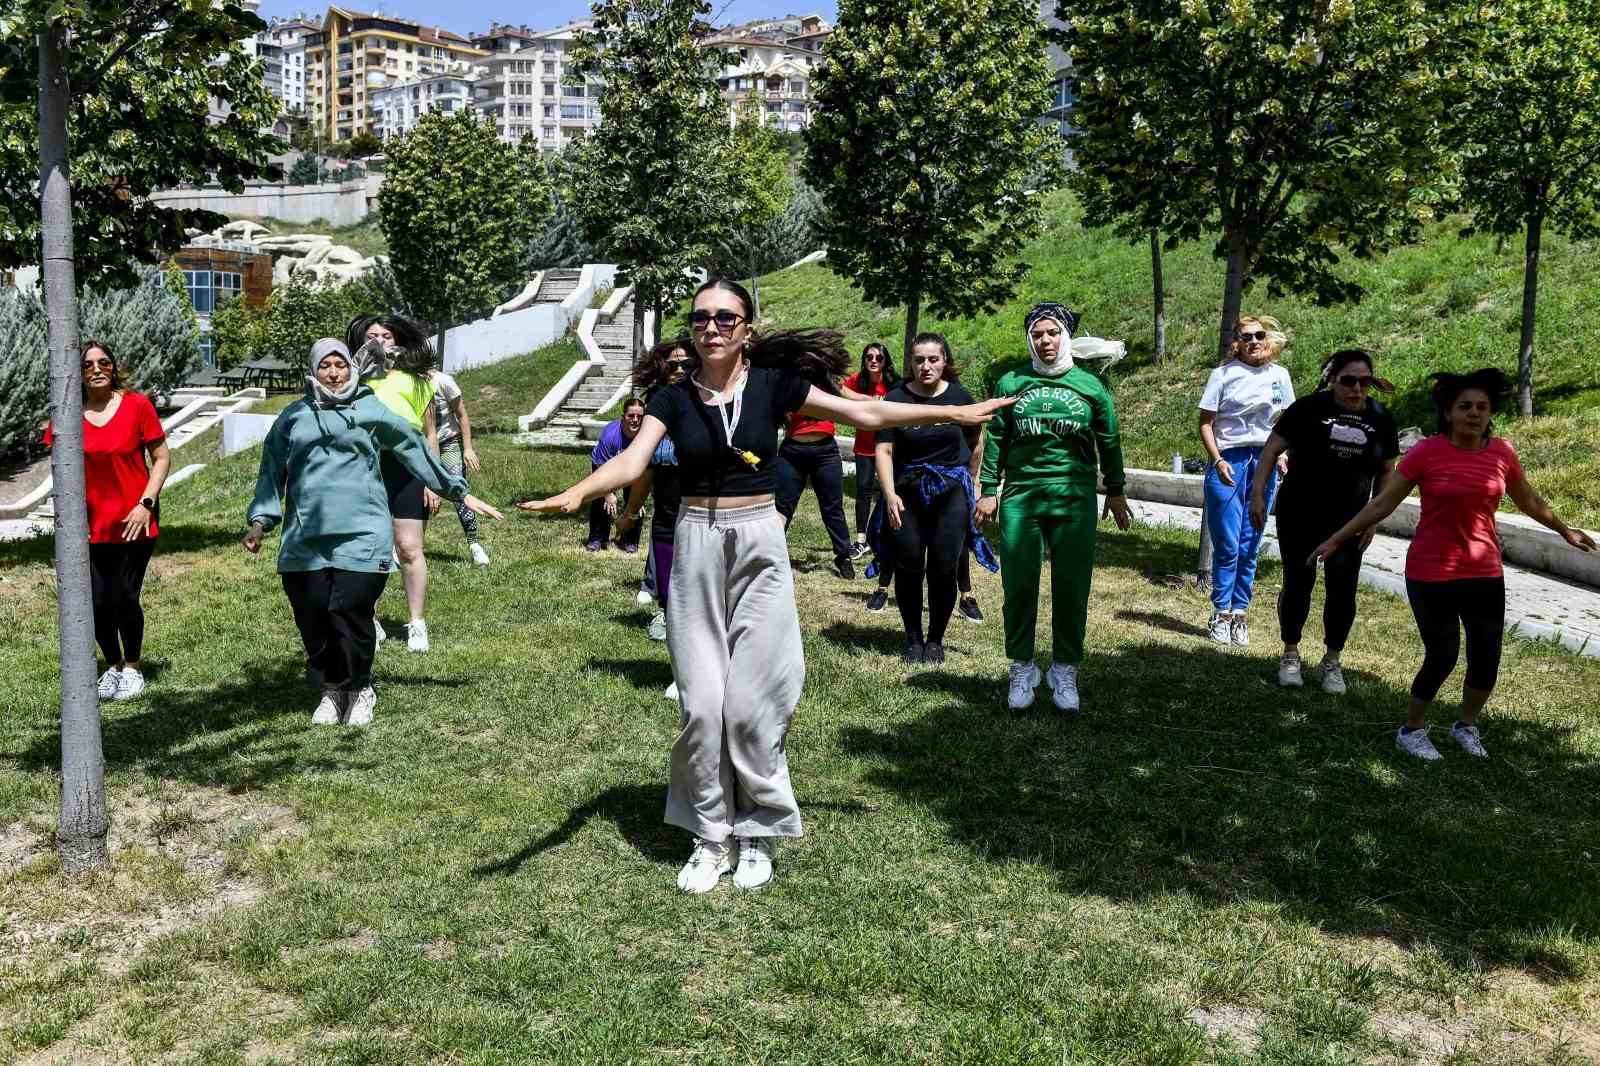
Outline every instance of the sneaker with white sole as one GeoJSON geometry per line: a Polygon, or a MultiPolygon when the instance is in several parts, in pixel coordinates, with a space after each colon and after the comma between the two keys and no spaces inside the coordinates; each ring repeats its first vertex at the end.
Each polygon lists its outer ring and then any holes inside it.
{"type": "Polygon", "coordinates": [[[1402,728],[1396,735],[1396,746],[1399,750],[1428,762],[1439,761],[1442,757],[1429,738],[1427,726],[1407,732],[1402,728]]]}
{"type": "Polygon", "coordinates": [[[1298,655],[1285,655],[1280,658],[1277,676],[1277,682],[1280,687],[1291,688],[1303,688],[1303,680],[1302,661],[1298,655]]]}
{"type": "Polygon", "coordinates": [[[664,698],[671,701],[677,702],[679,699],[679,694],[678,687],[675,681],[664,691],[664,698]]]}
{"type": "Polygon", "coordinates": [[[338,724],[340,717],[345,694],[337,690],[328,689],[323,691],[321,698],[311,718],[312,724],[318,726],[338,724]]]}
{"type": "Polygon", "coordinates": [[[975,597],[969,594],[961,596],[956,613],[965,620],[977,624],[984,624],[985,617],[975,597]]]}
{"type": "Polygon", "coordinates": [[[490,565],[490,559],[488,554],[481,544],[477,542],[471,542],[469,545],[469,551],[474,565],[480,567],[486,567],[490,565]]]}
{"type": "Polygon", "coordinates": [[[145,680],[142,674],[138,669],[131,667],[124,667],[120,673],[117,690],[114,700],[126,700],[135,698],[141,695],[145,689],[145,680]]]}
{"type": "Polygon", "coordinates": [[[880,586],[871,593],[866,602],[865,609],[870,613],[881,613],[886,609],[888,598],[888,593],[886,589],[880,586]]]}
{"type": "Polygon", "coordinates": [[[1474,725],[1467,725],[1458,721],[1453,726],[1450,733],[1452,741],[1465,752],[1477,758],[1488,758],[1487,753],[1481,742],[1481,736],[1478,727],[1474,725]]]}
{"type": "Polygon", "coordinates": [[[1207,631],[1210,638],[1213,642],[1224,645],[1230,645],[1232,641],[1232,621],[1229,615],[1219,612],[1214,612],[1207,623],[1207,631]]]}
{"type": "Polygon", "coordinates": [[[423,619],[416,619],[406,624],[407,638],[407,651],[414,653],[424,653],[430,651],[429,635],[426,623],[423,619]]]}
{"type": "Polygon", "coordinates": [[[648,590],[641,588],[636,594],[636,604],[641,607],[645,606],[649,606],[655,602],[655,598],[648,590]]]}
{"type": "Polygon", "coordinates": [[[374,689],[369,685],[351,695],[347,694],[348,713],[345,721],[348,726],[365,727],[372,725],[376,704],[376,695],[374,689]]]}
{"type": "Polygon", "coordinates": [[[115,699],[118,692],[121,670],[113,666],[103,673],[99,679],[97,687],[98,696],[102,699],[115,699]]]}
{"type": "Polygon", "coordinates": [[[657,610],[653,616],[648,626],[647,631],[649,638],[654,641],[665,641],[667,636],[665,615],[664,610],[657,610]]]}
{"type": "Polygon", "coordinates": [[[1053,690],[1053,701],[1056,707],[1064,711],[1075,712],[1080,711],[1080,701],[1077,678],[1077,667],[1068,664],[1053,663],[1046,675],[1045,682],[1053,690]]]}
{"type": "Polygon", "coordinates": [[[1041,672],[1033,661],[1014,661],[1010,664],[1008,686],[1008,706],[1015,711],[1030,707],[1034,700],[1035,691],[1041,680],[1041,672]]]}
{"type": "Polygon", "coordinates": [[[387,633],[379,620],[374,616],[375,645],[380,646],[387,640],[387,633]]]}
{"type": "Polygon", "coordinates": [[[1321,686],[1324,692],[1334,695],[1344,695],[1348,689],[1342,670],[1341,664],[1336,660],[1330,661],[1325,659],[1321,666],[1321,686]]]}
{"type": "Polygon", "coordinates": [[[1241,614],[1236,614],[1231,621],[1230,632],[1231,643],[1236,646],[1249,646],[1249,629],[1247,617],[1241,614]]]}
{"type": "Polygon", "coordinates": [[[679,889],[690,894],[703,894],[715,888],[722,875],[729,873],[733,870],[732,852],[728,842],[714,842],[697,837],[690,858],[679,872],[677,881],[679,889]]]}
{"type": "Polygon", "coordinates": [[[772,880],[774,871],[773,858],[778,843],[775,837],[740,837],[738,865],[733,878],[734,887],[741,889],[753,889],[763,886],[772,880]]]}

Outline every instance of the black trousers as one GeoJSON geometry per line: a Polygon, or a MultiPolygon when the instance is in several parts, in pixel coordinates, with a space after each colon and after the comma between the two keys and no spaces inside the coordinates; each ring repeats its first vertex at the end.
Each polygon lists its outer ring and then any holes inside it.
{"type": "Polygon", "coordinates": [[[774,468],[776,484],[775,502],[787,528],[792,519],[805,486],[809,483],[815,493],[823,521],[830,539],[835,559],[848,558],[850,550],[850,539],[843,506],[843,466],[836,438],[829,436],[817,441],[801,442],[786,439],[780,448],[774,468]]]}
{"type": "MultiPolygon", "coordinates": [[[[588,541],[604,545],[609,541],[612,527],[612,516],[606,513],[604,504],[607,497],[601,496],[592,501],[589,510],[589,522],[588,541]]],[[[626,533],[619,535],[618,544],[638,546],[640,538],[641,523],[635,522],[626,533]]],[[[592,470],[598,470],[599,466],[592,466],[592,470]]]]}
{"type": "Polygon", "coordinates": [[[141,659],[145,620],[140,600],[143,582],[155,545],[155,538],[145,538],[134,541],[90,545],[91,590],[96,640],[109,665],[141,659]]]}
{"type": "Polygon", "coordinates": [[[1466,687],[1489,693],[1495,687],[1502,650],[1505,606],[1504,577],[1431,581],[1406,580],[1407,593],[1425,650],[1424,661],[1411,686],[1412,698],[1431,702],[1455,667],[1460,651],[1462,630],[1466,635],[1466,687]]]}
{"type": "Polygon", "coordinates": [[[324,683],[355,691],[370,685],[376,646],[374,611],[388,579],[388,573],[370,573],[330,568],[311,571],[283,572],[281,578],[312,669],[321,672],[324,683]]]}
{"type": "Polygon", "coordinates": [[[955,488],[926,503],[919,492],[914,489],[901,497],[904,507],[900,529],[893,530],[896,600],[908,640],[924,640],[922,618],[924,578],[928,589],[928,624],[925,639],[942,643],[957,600],[957,575],[967,541],[970,520],[965,493],[955,488]]]}
{"type": "Polygon", "coordinates": [[[879,488],[875,457],[869,456],[854,456],[855,476],[855,509],[856,531],[858,535],[865,536],[870,519],[871,510],[879,494],[879,488]]]}
{"type": "MultiPolygon", "coordinates": [[[[1299,644],[1310,612],[1312,593],[1317,581],[1317,567],[1306,562],[1316,547],[1345,524],[1346,519],[1317,519],[1308,521],[1286,513],[1280,501],[1277,519],[1277,527],[1284,577],[1277,607],[1281,638],[1285,644],[1299,644]]],[[[1324,564],[1325,600],[1323,615],[1326,648],[1330,652],[1339,652],[1345,647],[1355,618],[1357,589],[1363,553],[1359,536],[1345,541],[1324,564]]]]}

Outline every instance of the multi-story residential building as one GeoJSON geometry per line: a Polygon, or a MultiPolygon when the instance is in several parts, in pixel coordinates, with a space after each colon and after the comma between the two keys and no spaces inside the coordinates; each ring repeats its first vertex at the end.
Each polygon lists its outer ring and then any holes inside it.
{"type": "Polygon", "coordinates": [[[539,35],[526,25],[516,26],[492,24],[488,33],[473,36],[472,40],[473,46],[492,54],[517,51],[529,45],[539,35]]]}
{"type": "Polygon", "coordinates": [[[369,101],[377,136],[384,141],[403,135],[411,129],[424,114],[436,110],[449,114],[471,109],[476,75],[462,67],[453,73],[435,74],[369,91],[369,101]]]}
{"type": "Polygon", "coordinates": [[[480,62],[473,106],[480,115],[493,120],[501,140],[519,144],[526,136],[534,136],[542,151],[559,152],[600,125],[602,82],[574,75],[570,53],[577,32],[588,24],[579,22],[545,32],[531,32],[521,28],[497,27],[474,40],[495,49],[487,59],[480,62]],[[510,51],[506,45],[517,42],[522,46],[510,51]]]}
{"type": "MultiPolygon", "coordinates": [[[[305,37],[320,30],[319,25],[302,18],[275,21],[257,37],[278,48],[281,59],[281,91],[274,89],[281,102],[283,111],[292,114],[304,114],[306,109],[305,50],[305,37]]],[[[269,88],[274,88],[269,80],[269,88]]]]}
{"type": "Polygon", "coordinates": [[[715,75],[732,124],[743,108],[753,105],[761,110],[766,124],[777,130],[797,132],[809,125],[811,115],[812,77],[822,58],[819,53],[764,38],[720,33],[707,39],[703,45],[717,67],[715,75]]]}
{"type": "MultiPolygon", "coordinates": [[[[1071,56],[1052,41],[1046,49],[1053,76],[1052,89],[1052,103],[1042,120],[1065,135],[1070,128],[1068,115],[1076,99],[1073,89],[1074,74],[1071,56]]],[[[1056,0],[1040,0],[1039,6],[1041,23],[1048,29],[1060,28],[1061,24],[1055,14],[1056,0]]]]}
{"type": "Polygon", "coordinates": [[[306,36],[305,47],[307,109],[315,129],[328,141],[346,141],[361,131],[373,132],[375,124],[369,97],[372,92],[404,80],[459,70],[459,65],[481,62],[488,54],[457,33],[392,17],[330,7],[319,30],[306,36]]]}

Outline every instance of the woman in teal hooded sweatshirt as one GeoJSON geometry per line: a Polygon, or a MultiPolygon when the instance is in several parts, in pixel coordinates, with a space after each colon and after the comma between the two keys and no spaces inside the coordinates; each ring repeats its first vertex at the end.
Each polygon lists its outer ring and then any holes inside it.
{"type": "Polygon", "coordinates": [[[480,514],[498,519],[501,513],[467,493],[465,480],[446,472],[419,433],[380,401],[358,378],[347,347],[328,337],[312,347],[306,397],[290,405],[278,417],[263,444],[257,487],[246,517],[250,527],[243,544],[254,555],[266,534],[283,524],[278,569],[307,652],[309,668],[322,676],[323,691],[312,723],[370,725],[376,705],[370,674],[376,646],[374,609],[392,567],[393,525],[379,468],[380,453],[388,453],[435,492],[480,514]]]}

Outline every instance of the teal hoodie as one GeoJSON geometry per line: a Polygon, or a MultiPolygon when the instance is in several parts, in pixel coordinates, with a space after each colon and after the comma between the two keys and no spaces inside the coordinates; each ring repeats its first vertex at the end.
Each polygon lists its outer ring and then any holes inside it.
{"type": "Polygon", "coordinates": [[[259,522],[268,533],[282,522],[284,529],[277,563],[279,572],[298,572],[332,568],[371,573],[388,572],[392,567],[393,529],[386,491],[379,470],[379,453],[386,450],[425,485],[449,500],[460,501],[467,493],[467,481],[446,471],[428,448],[423,436],[381,402],[367,386],[360,386],[349,404],[320,406],[308,395],[283,410],[264,441],[255,495],[247,514],[247,523],[259,522]]]}

